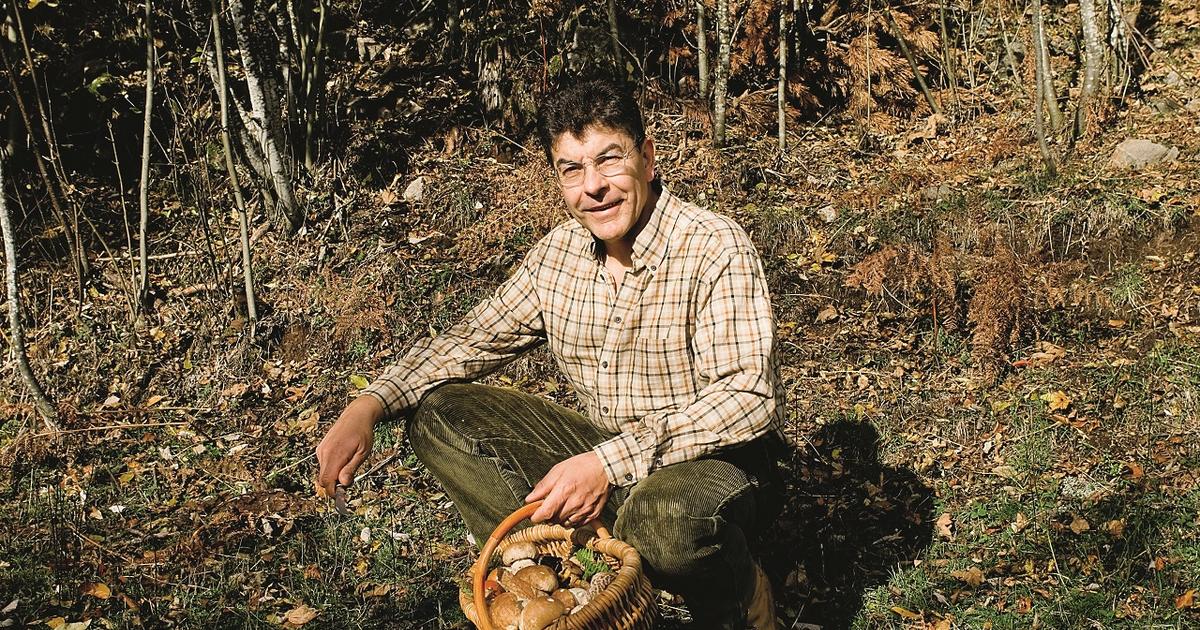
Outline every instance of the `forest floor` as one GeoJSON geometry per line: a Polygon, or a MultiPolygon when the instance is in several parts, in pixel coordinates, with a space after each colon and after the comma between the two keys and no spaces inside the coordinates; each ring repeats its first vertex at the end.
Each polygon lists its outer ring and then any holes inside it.
{"type": "MultiPolygon", "coordinates": [[[[732,146],[717,152],[705,138],[705,127],[667,96],[648,94],[662,177],[677,194],[737,218],[751,233],[770,271],[788,398],[788,506],[759,542],[786,627],[872,628],[1200,627],[1200,128],[1200,48],[1196,9],[1168,0],[1140,97],[1074,146],[1054,145],[1062,160],[1058,177],[1045,176],[1024,101],[999,105],[963,88],[963,115],[953,122],[931,118],[864,143],[857,128],[793,123],[787,154],[779,156],[770,130],[734,113],[732,146]],[[1146,138],[1180,149],[1178,159],[1131,172],[1107,164],[1115,146],[1127,138],[1146,138]],[[949,299],[938,300],[941,277],[950,277],[949,299]]],[[[475,553],[449,500],[406,445],[401,425],[383,426],[344,517],[313,495],[314,447],[344,404],[415,338],[443,329],[498,283],[528,246],[565,215],[538,151],[489,151],[489,143],[507,144],[485,129],[456,128],[417,147],[402,174],[381,168],[349,184],[331,169],[305,198],[328,208],[298,237],[261,231],[255,245],[264,316],[253,331],[228,303],[232,290],[212,290],[200,232],[157,242],[155,309],[131,327],[123,293],[94,289],[81,312],[66,290],[46,290],[65,270],[42,264],[29,271],[30,356],[67,413],[63,435],[21,431],[34,417],[16,390],[5,391],[0,548],[0,627],[466,627],[457,603],[458,581],[475,553]]],[[[487,379],[574,405],[573,395],[540,350],[487,379]]],[[[227,210],[214,214],[219,242],[235,243],[236,223],[227,210]]],[[[678,602],[662,601],[671,619],[684,617],[678,602]]]]}

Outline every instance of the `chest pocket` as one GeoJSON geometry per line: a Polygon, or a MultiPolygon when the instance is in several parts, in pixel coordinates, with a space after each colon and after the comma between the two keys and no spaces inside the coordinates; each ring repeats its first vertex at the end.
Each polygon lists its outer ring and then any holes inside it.
{"type": "Polygon", "coordinates": [[[632,400],[635,413],[639,416],[662,410],[680,408],[692,401],[695,393],[692,359],[687,337],[681,335],[662,339],[640,337],[634,340],[632,358],[632,400]]]}

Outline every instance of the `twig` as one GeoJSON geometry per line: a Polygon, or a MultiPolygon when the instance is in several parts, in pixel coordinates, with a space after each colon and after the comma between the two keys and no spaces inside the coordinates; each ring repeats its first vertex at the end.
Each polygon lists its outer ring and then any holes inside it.
{"type": "Polygon", "coordinates": [[[44,432],[31,435],[32,438],[51,436],[59,434],[91,432],[105,430],[115,430],[135,428],[140,428],[187,425],[190,422],[182,421],[176,421],[172,422],[138,423],[108,425],[44,432]]]}

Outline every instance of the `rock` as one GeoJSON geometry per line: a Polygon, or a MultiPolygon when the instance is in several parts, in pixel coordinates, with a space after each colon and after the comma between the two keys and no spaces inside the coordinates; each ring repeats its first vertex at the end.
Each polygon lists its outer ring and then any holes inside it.
{"type": "Polygon", "coordinates": [[[1172,161],[1178,157],[1179,153],[1178,148],[1164,146],[1145,139],[1127,139],[1117,146],[1110,159],[1110,165],[1120,168],[1127,168],[1138,170],[1152,164],[1172,161]]]}
{"type": "Polygon", "coordinates": [[[817,215],[824,223],[831,223],[837,220],[838,216],[837,210],[831,205],[827,205],[817,210],[817,215]]]}
{"type": "Polygon", "coordinates": [[[952,189],[946,184],[931,185],[922,189],[920,193],[922,198],[927,201],[936,203],[950,197],[953,193],[952,189]]]}
{"type": "Polygon", "coordinates": [[[410,204],[419,203],[423,198],[426,179],[423,175],[413,180],[405,189],[403,193],[403,199],[410,204]]]}

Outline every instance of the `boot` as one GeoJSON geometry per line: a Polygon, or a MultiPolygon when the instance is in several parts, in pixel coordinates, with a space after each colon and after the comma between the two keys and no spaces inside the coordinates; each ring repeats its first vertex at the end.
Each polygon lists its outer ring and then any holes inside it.
{"type": "Polygon", "coordinates": [[[747,625],[755,630],[778,630],[778,625],[776,615],[771,583],[759,564],[755,562],[755,589],[752,597],[747,604],[747,625]]]}

